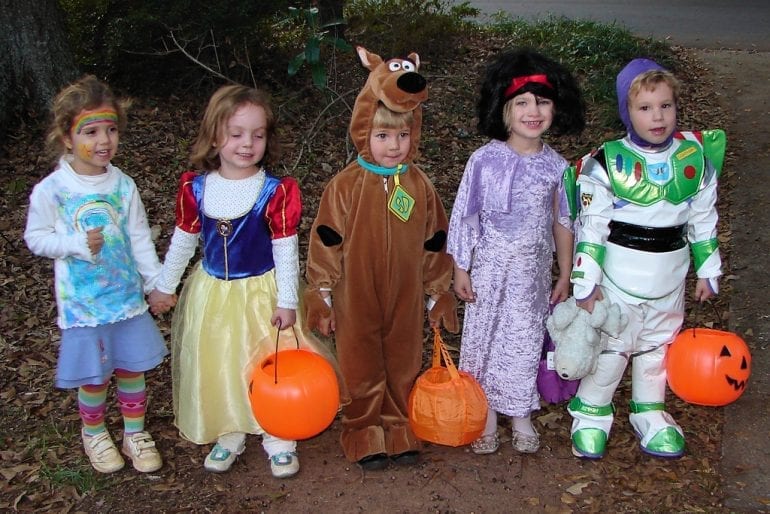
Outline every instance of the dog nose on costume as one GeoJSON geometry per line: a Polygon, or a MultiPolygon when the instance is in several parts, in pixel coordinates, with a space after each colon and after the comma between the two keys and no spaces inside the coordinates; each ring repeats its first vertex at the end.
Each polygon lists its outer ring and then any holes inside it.
{"type": "Polygon", "coordinates": [[[406,72],[397,79],[397,85],[399,89],[412,94],[422,92],[426,87],[426,79],[416,72],[406,72]]]}

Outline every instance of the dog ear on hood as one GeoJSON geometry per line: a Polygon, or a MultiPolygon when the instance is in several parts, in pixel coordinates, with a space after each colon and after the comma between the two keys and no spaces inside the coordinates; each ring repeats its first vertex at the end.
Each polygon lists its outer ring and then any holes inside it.
{"type": "Polygon", "coordinates": [[[413,52],[405,58],[393,58],[385,61],[378,55],[370,52],[360,46],[356,50],[361,62],[370,72],[366,82],[355,102],[349,130],[352,140],[361,157],[367,161],[372,162],[369,141],[374,116],[380,102],[392,111],[400,113],[412,111],[414,120],[411,130],[411,147],[407,159],[411,161],[417,156],[421,131],[422,111],[421,105],[427,98],[427,83],[423,76],[418,73],[420,62],[418,54],[413,52]]]}

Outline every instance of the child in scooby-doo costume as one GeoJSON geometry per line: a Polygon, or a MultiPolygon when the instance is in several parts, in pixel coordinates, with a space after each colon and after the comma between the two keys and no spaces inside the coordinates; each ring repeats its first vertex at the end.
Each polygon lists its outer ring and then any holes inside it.
{"type": "Polygon", "coordinates": [[[422,364],[425,301],[428,294],[429,320],[434,327],[442,320],[448,330],[458,332],[456,301],[450,287],[453,264],[445,249],[448,222],[443,205],[428,177],[412,162],[418,151],[422,117],[421,104],[427,97],[426,80],[418,74],[419,56],[413,52],[405,59],[384,60],[360,46],[356,51],[370,74],[355,103],[350,126],[351,138],[359,152],[358,158],[333,177],[325,188],[310,235],[305,298],[308,326],[326,335],[335,331],[339,364],[352,401],[343,407],[341,442],[346,458],[366,469],[384,469],[391,459],[396,464],[416,464],[421,445],[408,424],[407,399],[422,364]],[[374,126],[376,119],[402,120],[402,126],[374,126]],[[393,136],[393,148],[382,148],[387,138],[393,136]]]}

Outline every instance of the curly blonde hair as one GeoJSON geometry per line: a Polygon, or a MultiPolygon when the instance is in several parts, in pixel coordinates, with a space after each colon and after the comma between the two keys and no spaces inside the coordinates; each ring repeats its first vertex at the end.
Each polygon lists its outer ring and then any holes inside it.
{"type": "Polygon", "coordinates": [[[51,110],[51,119],[46,137],[46,149],[49,158],[53,164],[62,156],[68,152],[66,140],[69,136],[74,121],[82,111],[95,109],[101,106],[109,106],[114,109],[118,117],[118,132],[124,131],[127,123],[126,116],[126,110],[131,106],[131,99],[118,99],[108,85],[102,82],[92,75],[85,75],[74,83],[70,84],[60,91],[54,99],[51,110]]]}

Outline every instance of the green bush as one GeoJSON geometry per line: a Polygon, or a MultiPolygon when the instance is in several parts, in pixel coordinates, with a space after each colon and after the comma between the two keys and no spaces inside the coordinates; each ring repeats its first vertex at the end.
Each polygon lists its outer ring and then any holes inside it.
{"type": "Polygon", "coordinates": [[[346,37],[351,44],[360,45],[384,57],[401,56],[414,51],[426,58],[440,59],[462,50],[462,37],[466,32],[478,29],[469,19],[479,15],[480,11],[466,2],[458,4],[444,0],[349,0],[346,4],[344,12],[347,23],[346,37]]]}
{"type": "Polygon", "coordinates": [[[273,17],[288,10],[288,1],[225,0],[217,2],[197,0],[59,0],[66,17],[71,41],[82,70],[105,77],[113,83],[139,93],[165,93],[198,86],[203,81],[210,80],[212,75],[207,73],[189,57],[194,57],[227,79],[246,84],[252,83],[254,70],[274,66],[275,58],[266,50],[271,46],[273,17]],[[190,55],[186,57],[177,46],[184,47],[190,55]],[[169,37],[173,33],[178,45],[169,37]]]}
{"type": "Polygon", "coordinates": [[[290,77],[296,75],[303,66],[307,65],[310,69],[314,85],[320,89],[326,88],[328,80],[327,69],[324,58],[324,48],[346,52],[353,50],[344,38],[338,37],[339,28],[345,24],[342,20],[333,20],[322,24],[318,7],[304,8],[289,7],[290,18],[286,20],[305,42],[301,51],[294,56],[289,63],[287,72],[290,77]]]}

